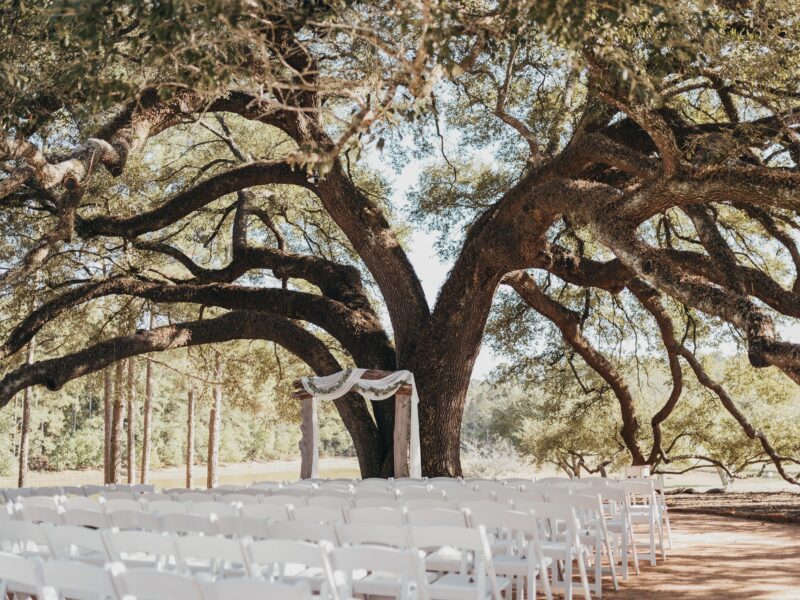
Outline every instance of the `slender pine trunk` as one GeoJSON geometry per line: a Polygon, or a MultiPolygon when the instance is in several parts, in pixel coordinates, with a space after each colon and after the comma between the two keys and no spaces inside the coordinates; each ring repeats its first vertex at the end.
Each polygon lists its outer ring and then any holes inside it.
{"type": "MultiPolygon", "coordinates": [[[[140,483],[145,484],[149,482],[150,460],[151,448],[152,416],[153,382],[153,373],[152,362],[146,355],[145,393],[143,421],[142,455],[141,464],[140,483]]],[[[149,328],[153,329],[155,325],[155,318],[151,307],[150,313],[149,328]]]]}
{"type": "Polygon", "coordinates": [[[115,366],[115,381],[114,398],[112,414],[111,441],[109,483],[119,483],[120,479],[122,462],[122,439],[124,434],[123,429],[124,414],[125,410],[124,397],[125,361],[119,360],[115,366]]]}
{"type": "MultiPolygon", "coordinates": [[[[23,394],[22,407],[22,416],[20,432],[19,464],[18,479],[18,486],[24,488],[27,484],[30,439],[29,441],[31,404],[33,400],[32,387],[26,387],[23,394]]],[[[35,338],[32,338],[28,345],[27,354],[27,364],[32,364],[34,359],[35,347],[35,338]]]]}
{"type": "Polygon", "coordinates": [[[186,455],[186,487],[191,489],[193,484],[192,479],[192,471],[194,460],[194,448],[195,444],[194,435],[194,414],[195,410],[194,397],[194,389],[190,388],[188,393],[187,406],[187,432],[186,455]]]}
{"type": "Polygon", "coordinates": [[[128,436],[127,443],[127,483],[131,484],[135,483],[136,468],[136,447],[135,434],[136,430],[135,381],[135,361],[130,357],[127,361],[127,432],[128,436]]]}
{"type": "Polygon", "coordinates": [[[104,369],[104,394],[103,392],[104,412],[104,483],[110,483],[110,473],[111,428],[113,384],[111,369],[109,368],[104,369]]]}
{"type": "Polygon", "coordinates": [[[215,361],[215,377],[216,383],[214,389],[214,396],[210,415],[209,424],[207,475],[207,487],[212,488],[216,486],[218,482],[218,473],[220,434],[221,422],[222,388],[221,382],[222,374],[222,361],[218,352],[215,361]]]}

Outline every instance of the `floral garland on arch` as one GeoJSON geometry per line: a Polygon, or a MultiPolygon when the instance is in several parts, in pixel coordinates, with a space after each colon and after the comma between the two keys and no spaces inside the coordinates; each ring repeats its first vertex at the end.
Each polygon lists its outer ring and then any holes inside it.
{"type": "Polygon", "coordinates": [[[348,368],[332,375],[320,377],[305,377],[300,380],[302,386],[309,395],[320,400],[333,400],[341,397],[351,391],[355,391],[367,400],[374,401],[380,401],[394,396],[402,386],[408,384],[411,388],[411,397],[409,470],[412,477],[421,477],[421,459],[419,433],[418,396],[413,374],[409,371],[394,371],[382,379],[374,380],[361,379],[368,369],[356,368],[348,368]]]}

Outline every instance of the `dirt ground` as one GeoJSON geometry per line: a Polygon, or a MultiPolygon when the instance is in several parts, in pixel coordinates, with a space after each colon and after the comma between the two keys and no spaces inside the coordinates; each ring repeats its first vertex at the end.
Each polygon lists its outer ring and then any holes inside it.
{"type": "Polygon", "coordinates": [[[800,525],[769,523],[727,517],[671,512],[674,550],[668,553],[668,560],[653,567],[643,565],[641,575],[630,577],[628,583],[622,583],[618,592],[614,592],[609,582],[604,588],[603,596],[615,600],[707,600],[721,598],[736,600],[800,600],[800,525]]]}
{"type": "Polygon", "coordinates": [[[719,493],[667,494],[667,504],[673,512],[690,512],[759,519],[777,522],[800,523],[800,494],[788,492],[731,492],[727,493],[719,493]]]}

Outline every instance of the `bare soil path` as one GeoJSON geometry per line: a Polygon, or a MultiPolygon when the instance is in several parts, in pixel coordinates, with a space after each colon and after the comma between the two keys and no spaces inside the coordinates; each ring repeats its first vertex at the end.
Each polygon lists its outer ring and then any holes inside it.
{"type": "Polygon", "coordinates": [[[707,600],[721,598],[737,600],[800,600],[800,526],[793,524],[782,524],[701,514],[671,513],[674,549],[668,553],[668,560],[653,567],[646,565],[639,576],[632,576],[616,593],[608,584],[604,589],[604,596],[616,600],[707,600]]]}

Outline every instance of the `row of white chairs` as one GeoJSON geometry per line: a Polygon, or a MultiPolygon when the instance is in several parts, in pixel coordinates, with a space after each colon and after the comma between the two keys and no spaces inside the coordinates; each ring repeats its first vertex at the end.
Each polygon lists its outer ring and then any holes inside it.
{"type": "MultiPolygon", "coordinates": [[[[326,528],[321,524],[289,522],[272,524],[277,537],[264,540],[202,536],[178,536],[138,531],[125,532],[11,522],[0,523],[0,541],[3,551],[42,561],[78,561],[95,566],[121,563],[127,569],[149,569],[214,580],[247,577],[282,583],[306,582],[313,591],[324,598],[351,598],[355,594],[377,595],[401,598],[486,599],[489,595],[497,600],[515,578],[520,599],[523,591],[531,600],[536,595],[536,576],[542,575],[546,597],[552,598],[546,573],[548,564],[538,543],[537,524],[532,514],[506,510],[474,515],[470,524],[401,526],[366,524],[340,524],[326,528]],[[493,531],[490,545],[487,528],[493,531]]],[[[15,584],[14,573],[4,570],[0,559],[0,579],[15,584]]],[[[568,529],[574,533],[568,512],[562,512],[568,529]]],[[[166,595],[146,597],[191,597],[166,595]]]]}

